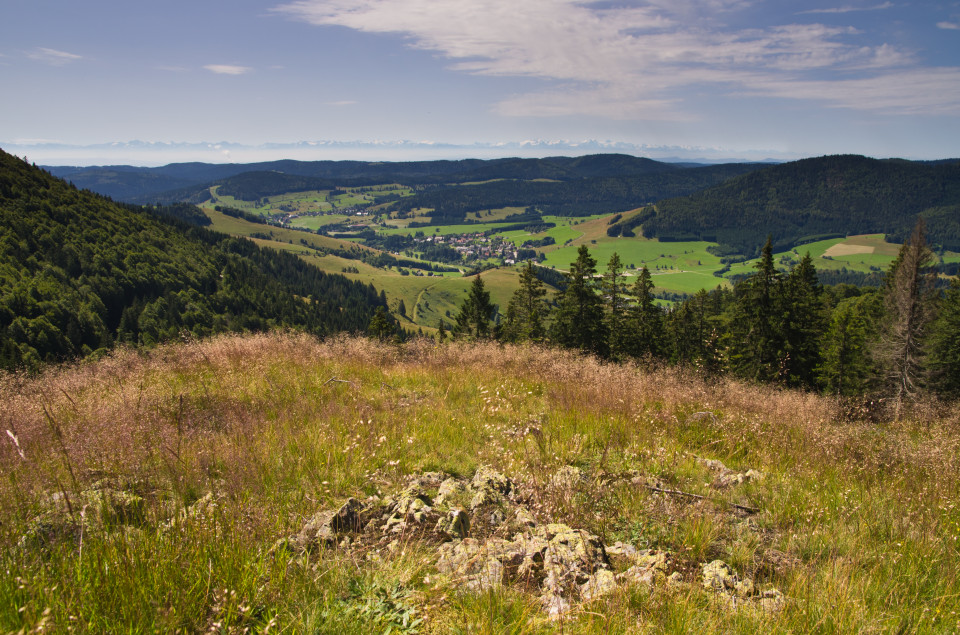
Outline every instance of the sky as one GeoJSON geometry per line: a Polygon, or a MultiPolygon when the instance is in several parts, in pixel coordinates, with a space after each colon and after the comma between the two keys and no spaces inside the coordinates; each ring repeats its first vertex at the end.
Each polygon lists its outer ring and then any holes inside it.
{"type": "Polygon", "coordinates": [[[619,2],[559,0],[149,0],[0,0],[0,148],[43,164],[129,163],[143,165],[188,160],[239,162],[270,159],[403,159],[575,154],[610,150],[651,157],[785,159],[843,153],[936,160],[960,155],[960,0],[624,0],[619,2]]]}

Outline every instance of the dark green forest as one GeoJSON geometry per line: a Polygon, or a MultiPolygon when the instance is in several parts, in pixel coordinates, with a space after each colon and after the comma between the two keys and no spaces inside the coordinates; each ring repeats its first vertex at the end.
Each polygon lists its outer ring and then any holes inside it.
{"type": "Polygon", "coordinates": [[[730,375],[760,382],[867,399],[866,403],[889,405],[896,410],[919,395],[933,393],[953,400],[960,389],[960,280],[955,279],[944,291],[931,267],[934,257],[926,241],[922,223],[918,223],[878,287],[857,287],[849,284],[823,285],[808,255],[787,271],[775,267],[772,243],[767,240],[754,273],[728,288],[702,291],[669,309],[654,303],[655,286],[646,267],[629,282],[618,256],[614,253],[603,275],[597,276],[597,262],[582,245],[559,291],[551,298],[540,274],[545,270],[528,261],[521,275],[521,284],[504,311],[492,305],[479,274],[451,329],[453,337],[494,338],[510,342],[532,341],[585,351],[613,361],[633,360],[689,366],[712,376],[730,375]]]}
{"type": "Polygon", "coordinates": [[[910,234],[917,215],[926,216],[931,243],[950,249],[960,249],[960,224],[956,213],[960,204],[960,161],[929,163],[898,160],[878,160],[859,156],[845,155],[807,159],[761,169],[689,196],[661,201],[657,204],[657,215],[643,223],[643,235],[664,240],[702,240],[720,243],[745,256],[754,257],[768,234],[772,236],[775,250],[786,249],[815,237],[831,234],[849,235],[871,233],[888,233],[895,242],[902,242],[910,234]]]}
{"type": "MultiPolygon", "coordinates": [[[[303,161],[287,160],[242,164],[181,163],[152,168],[128,166],[102,166],[84,167],[62,166],[48,167],[51,173],[76,185],[127,202],[144,203],[186,201],[204,193],[211,184],[229,183],[245,189],[251,200],[267,194],[253,195],[252,188],[237,184],[247,177],[233,178],[250,173],[264,173],[313,179],[305,189],[315,189],[312,184],[335,180],[341,186],[355,186],[395,183],[407,185],[436,185],[474,182],[495,179],[535,179],[574,180],[595,177],[633,176],[681,170],[684,166],[620,154],[601,154],[578,157],[551,157],[539,159],[508,158],[487,160],[474,159],[396,162],[333,161],[303,161]]],[[[277,187],[261,180],[262,192],[272,191],[277,187]]]]}
{"type": "Polygon", "coordinates": [[[78,358],[120,343],[148,345],[183,336],[202,336],[225,331],[257,331],[277,327],[299,328],[320,335],[343,331],[363,331],[382,299],[372,286],[352,282],[341,276],[325,274],[290,254],[260,248],[251,241],[233,238],[201,227],[203,214],[188,204],[150,209],[118,204],[100,195],[78,189],[13,156],[0,152],[0,368],[35,368],[42,363],[78,358]]]}
{"type": "Polygon", "coordinates": [[[426,189],[411,197],[406,197],[391,204],[389,210],[404,212],[419,208],[432,208],[431,219],[434,224],[455,224],[463,222],[467,213],[512,206],[521,207],[534,206],[543,213],[567,216],[579,216],[627,211],[664,198],[686,195],[758,168],[756,164],[726,164],[716,166],[663,170],[648,174],[619,176],[591,177],[555,182],[520,180],[501,180],[478,184],[426,189]]]}

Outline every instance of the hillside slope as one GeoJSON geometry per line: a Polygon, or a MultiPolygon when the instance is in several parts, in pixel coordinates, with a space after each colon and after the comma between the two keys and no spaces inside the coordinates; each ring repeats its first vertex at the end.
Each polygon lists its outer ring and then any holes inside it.
{"type": "Polygon", "coordinates": [[[0,368],[12,368],[82,356],[120,342],[149,344],[183,334],[202,335],[224,331],[261,330],[277,326],[298,327],[317,334],[364,330],[379,299],[377,291],[339,276],[324,274],[294,256],[260,249],[253,243],[153,215],[141,209],[119,205],[97,195],[81,191],[10,155],[0,152],[0,368]]]}
{"type": "MultiPolygon", "coordinates": [[[[703,240],[719,242],[747,255],[757,252],[769,233],[778,247],[788,247],[809,236],[838,233],[844,235],[879,233],[905,234],[913,226],[917,215],[928,210],[960,204],[960,161],[933,163],[873,159],[846,155],[808,159],[761,169],[689,196],[658,202],[656,216],[643,224],[644,235],[665,240],[703,240]]],[[[952,249],[960,247],[960,235],[956,231],[956,224],[937,223],[938,215],[931,211],[930,240],[952,249]]]]}
{"type": "Polygon", "coordinates": [[[831,398],[725,380],[705,381],[693,373],[610,364],[566,352],[526,347],[413,342],[399,347],[350,338],[321,341],[301,334],[222,336],[141,353],[123,351],[91,364],[47,371],[36,379],[0,375],[0,408],[5,420],[0,460],[0,567],[0,632],[262,632],[352,634],[384,633],[511,633],[528,634],[956,632],[960,610],[960,422],[957,411],[924,410],[898,424],[853,419],[831,398]]]}

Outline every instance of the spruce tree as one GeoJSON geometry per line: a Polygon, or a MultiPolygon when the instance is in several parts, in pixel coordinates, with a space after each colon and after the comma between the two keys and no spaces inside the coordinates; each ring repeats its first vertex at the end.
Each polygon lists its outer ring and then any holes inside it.
{"type": "Polygon", "coordinates": [[[533,341],[538,342],[543,340],[546,335],[545,323],[548,311],[548,307],[545,297],[547,292],[544,284],[537,276],[532,262],[528,261],[520,273],[520,286],[514,293],[509,303],[502,330],[502,338],[509,342],[533,341]]]}
{"type": "Polygon", "coordinates": [[[768,237],[756,266],[757,273],[737,285],[733,321],[731,325],[730,360],[733,369],[743,377],[765,381],[777,381],[782,379],[784,374],[783,330],[779,305],[782,291],[781,276],[774,266],[772,252],[772,240],[768,237]]]}
{"type": "Polygon", "coordinates": [[[619,360],[623,358],[629,348],[626,329],[626,299],[623,266],[618,254],[614,252],[608,262],[607,271],[602,278],[601,287],[606,304],[605,327],[607,333],[609,353],[612,359],[619,360]]]}
{"type": "Polygon", "coordinates": [[[632,356],[640,358],[649,357],[660,357],[664,355],[664,335],[663,312],[655,303],[653,293],[654,285],[648,268],[644,266],[641,270],[631,290],[631,294],[633,301],[626,318],[627,326],[627,333],[628,353],[632,356]]]}
{"type": "Polygon", "coordinates": [[[456,325],[454,329],[454,335],[482,339],[490,336],[490,322],[497,309],[490,301],[490,294],[485,288],[482,278],[478,273],[473,281],[467,298],[462,305],[456,319],[456,325]]]}
{"type": "Polygon", "coordinates": [[[869,304],[872,298],[868,296],[847,298],[835,307],[821,341],[821,361],[816,371],[820,383],[825,391],[839,395],[851,395],[860,393],[865,389],[870,376],[870,363],[867,347],[867,343],[870,331],[868,327],[869,304]]]}
{"type": "Polygon", "coordinates": [[[955,278],[942,300],[938,317],[931,327],[931,369],[933,386],[939,393],[956,398],[960,393],[960,279],[955,278]]]}
{"type": "Polygon", "coordinates": [[[780,315],[783,342],[782,369],[783,379],[790,385],[811,387],[815,384],[816,369],[820,362],[820,339],[826,327],[824,311],[820,301],[821,287],[809,251],[792,270],[783,282],[780,315]]]}
{"type": "Polygon", "coordinates": [[[560,295],[555,319],[550,332],[551,338],[560,345],[604,355],[606,351],[606,334],[602,301],[595,289],[596,260],[591,257],[586,246],[582,245],[579,249],[577,258],[566,277],[568,286],[560,295]]]}
{"type": "Polygon", "coordinates": [[[368,333],[372,336],[382,341],[395,331],[396,325],[383,306],[378,306],[369,323],[368,328],[368,333]]]}

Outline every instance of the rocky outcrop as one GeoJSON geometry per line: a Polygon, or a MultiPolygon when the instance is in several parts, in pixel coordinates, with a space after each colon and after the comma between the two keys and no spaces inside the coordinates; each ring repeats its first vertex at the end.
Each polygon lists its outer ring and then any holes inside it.
{"type": "Polygon", "coordinates": [[[716,592],[730,608],[736,609],[747,606],[757,608],[766,611],[776,611],[783,607],[784,597],[779,590],[772,588],[761,591],[755,585],[753,581],[747,578],[742,578],[727,564],[721,560],[715,560],[702,566],[702,584],[706,589],[716,592]]]}
{"type": "MultiPolygon", "coordinates": [[[[336,508],[319,512],[306,522],[300,532],[282,543],[295,551],[308,552],[319,546],[353,549],[397,549],[413,536],[424,546],[435,545],[436,568],[450,586],[462,592],[481,592],[509,585],[537,595],[547,615],[558,617],[582,603],[597,601],[623,587],[644,587],[651,591],[689,585],[683,574],[690,575],[694,563],[676,560],[668,550],[642,550],[620,541],[606,547],[598,536],[564,523],[538,523],[528,504],[535,502],[520,497],[512,480],[490,467],[480,467],[470,480],[432,472],[414,477],[394,495],[382,499],[374,497],[362,502],[351,498],[336,508]]],[[[702,566],[702,584],[735,607],[738,602],[771,610],[782,604],[782,595],[775,591],[757,592],[751,580],[741,578],[720,560],[702,566]]],[[[579,468],[565,466],[548,480],[547,495],[570,491],[590,483],[579,468]]]]}

